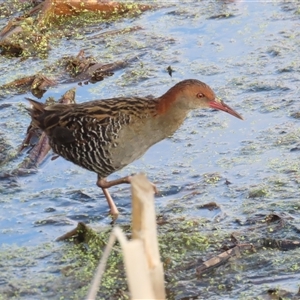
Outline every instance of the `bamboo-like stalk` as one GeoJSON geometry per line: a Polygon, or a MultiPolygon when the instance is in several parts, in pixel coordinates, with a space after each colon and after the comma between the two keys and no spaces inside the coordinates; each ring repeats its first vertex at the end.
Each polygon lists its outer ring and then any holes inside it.
{"type": "Polygon", "coordinates": [[[145,254],[148,264],[148,270],[154,294],[155,299],[165,299],[164,278],[163,266],[160,260],[159,247],[158,247],[156,218],[154,202],[154,190],[153,185],[149,182],[144,174],[138,174],[133,177],[131,181],[132,199],[132,228],[133,240],[140,240],[143,242],[145,254]]]}
{"type": "Polygon", "coordinates": [[[87,300],[94,300],[98,291],[108,256],[112,248],[114,242],[117,237],[122,248],[126,270],[128,284],[131,296],[131,299],[152,299],[157,300],[165,299],[164,278],[163,267],[160,258],[157,237],[156,218],[154,204],[154,192],[153,185],[147,179],[145,175],[141,174],[132,177],[131,183],[132,191],[132,218],[133,238],[129,242],[121,229],[117,225],[114,229],[102,257],[93,280],[90,290],[88,294],[87,300]]]}

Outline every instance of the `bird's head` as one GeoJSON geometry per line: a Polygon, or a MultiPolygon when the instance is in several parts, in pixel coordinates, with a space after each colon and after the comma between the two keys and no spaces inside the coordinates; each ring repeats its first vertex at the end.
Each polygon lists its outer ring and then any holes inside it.
{"type": "MultiPolygon", "coordinates": [[[[180,107],[186,110],[191,110],[201,108],[211,108],[223,111],[228,113],[240,119],[243,119],[241,115],[236,112],[221,100],[216,97],[214,92],[209,86],[202,82],[198,80],[192,79],[188,79],[190,80],[185,80],[178,83],[169,90],[166,94],[161,97],[165,97],[165,103],[169,108],[173,105],[180,107]]],[[[164,108],[167,109],[167,107],[164,108]]]]}

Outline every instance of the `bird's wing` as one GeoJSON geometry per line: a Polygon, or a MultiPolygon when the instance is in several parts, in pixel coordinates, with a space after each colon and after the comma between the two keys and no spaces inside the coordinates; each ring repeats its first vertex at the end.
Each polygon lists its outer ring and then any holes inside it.
{"type": "Polygon", "coordinates": [[[149,103],[142,98],[118,98],[116,99],[97,100],[80,104],[56,104],[49,106],[42,104],[33,100],[29,100],[33,106],[29,111],[34,124],[46,132],[48,136],[57,142],[63,144],[71,143],[76,141],[83,143],[92,137],[104,142],[110,142],[122,127],[132,124],[142,119],[147,118],[151,115],[150,111],[154,103],[149,98],[149,103]]]}

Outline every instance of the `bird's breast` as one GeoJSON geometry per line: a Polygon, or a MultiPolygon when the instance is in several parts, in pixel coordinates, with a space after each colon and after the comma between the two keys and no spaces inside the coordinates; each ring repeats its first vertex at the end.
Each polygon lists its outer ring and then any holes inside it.
{"type": "Polygon", "coordinates": [[[148,118],[141,120],[135,124],[131,124],[123,128],[119,132],[118,137],[110,146],[109,153],[110,151],[111,159],[113,164],[116,169],[120,169],[138,159],[145,154],[148,149],[155,144],[172,135],[178,128],[183,122],[184,118],[182,118],[179,120],[169,120],[165,117],[163,118],[159,116],[155,118],[148,118]]]}

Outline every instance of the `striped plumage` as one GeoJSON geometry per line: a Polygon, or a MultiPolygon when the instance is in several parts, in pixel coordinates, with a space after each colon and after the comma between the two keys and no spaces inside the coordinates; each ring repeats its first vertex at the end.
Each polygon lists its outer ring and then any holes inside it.
{"type": "Polygon", "coordinates": [[[58,104],[46,107],[42,104],[30,100],[35,109],[31,111],[34,125],[45,131],[49,137],[49,141],[53,151],[66,159],[75,163],[89,170],[97,173],[101,177],[105,177],[125,166],[119,163],[115,164],[113,158],[110,154],[113,149],[119,146],[120,142],[118,138],[121,129],[132,124],[141,122],[155,115],[156,101],[142,98],[117,98],[87,102],[82,104],[69,104],[71,105],[58,104]]]}
{"type": "MultiPolygon", "coordinates": [[[[33,100],[29,100],[33,106],[29,111],[32,119],[33,125],[43,130],[49,138],[50,145],[55,153],[76,164],[98,174],[98,186],[102,187],[106,197],[110,197],[106,188],[118,184],[131,181],[129,177],[111,182],[106,182],[105,177],[129,164],[140,157],[154,144],[173,134],[180,126],[186,117],[189,111],[199,108],[211,107],[225,111],[239,118],[242,117],[221,101],[216,98],[214,92],[206,84],[196,80],[186,80],[177,84],[159,98],[141,98],[137,97],[125,98],[116,98],[86,102],[81,104],[56,104],[48,106],[33,100]]],[[[111,207],[112,214],[117,214],[118,210],[111,207]]],[[[110,205],[111,197],[108,201],[110,205]]]]}

